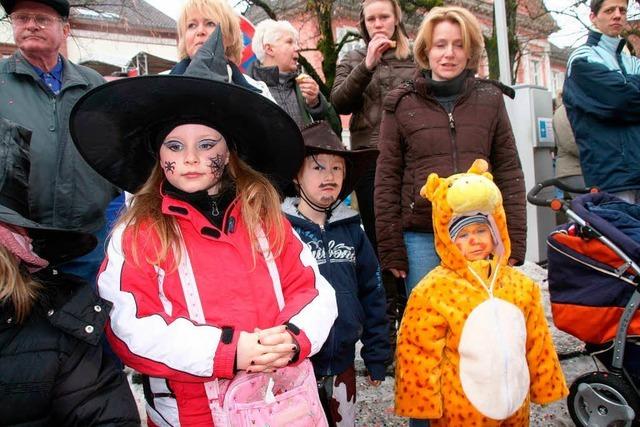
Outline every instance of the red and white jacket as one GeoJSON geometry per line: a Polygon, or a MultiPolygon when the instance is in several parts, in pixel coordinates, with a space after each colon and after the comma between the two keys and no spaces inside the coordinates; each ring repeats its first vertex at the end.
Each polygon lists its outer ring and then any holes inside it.
{"type": "Polygon", "coordinates": [[[278,272],[271,271],[260,250],[252,251],[249,233],[243,220],[238,203],[233,202],[226,212],[222,227],[226,233],[212,225],[203,215],[185,202],[164,195],[162,209],[164,214],[176,216],[186,252],[176,264],[171,253],[160,265],[150,264],[156,257],[159,239],[152,229],[143,225],[137,240],[133,241],[131,229],[121,226],[114,229],[98,279],[98,290],[101,297],[113,303],[106,334],[112,347],[125,364],[148,376],[149,382],[145,392],[149,420],[156,425],[213,425],[207,396],[206,383],[216,379],[233,379],[237,342],[240,331],[252,332],[256,328],[264,329],[289,322],[300,329],[297,339],[300,349],[299,361],[318,352],[323,344],[337,315],[334,290],[319,273],[314,257],[286,221],[286,238],[283,252],[274,260],[278,272]],[[280,311],[274,288],[274,275],[279,277],[285,306],[280,311]],[[194,299],[200,306],[200,316],[194,316],[194,299]],[[134,246],[138,257],[132,256],[134,246]]]}

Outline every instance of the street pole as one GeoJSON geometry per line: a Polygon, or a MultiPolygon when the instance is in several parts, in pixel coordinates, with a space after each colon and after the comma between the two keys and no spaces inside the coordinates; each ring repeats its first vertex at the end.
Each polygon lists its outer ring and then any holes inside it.
{"type": "Polygon", "coordinates": [[[508,35],[506,19],[506,13],[505,0],[494,0],[495,18],[495,26],[494,31],[496,31],[498,48],[499,74],[499,78],[502,83],[508,85],[512,85],[511,76],[511,66],[509,58],[508,35]]]}

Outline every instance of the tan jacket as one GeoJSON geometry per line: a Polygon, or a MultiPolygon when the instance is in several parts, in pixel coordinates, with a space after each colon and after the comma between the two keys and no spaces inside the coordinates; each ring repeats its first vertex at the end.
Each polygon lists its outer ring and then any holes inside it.
{"type": "Polygon", "coordinates": [[[553,126],[555,134],[555,139],[557,148],[556,165],[556,176],[561,177],[577,175],[582,175],[578,146],[577,146],[571,126],[568,120],[565,106],[561,105],[554,113],[553,118],[553,126]]]}

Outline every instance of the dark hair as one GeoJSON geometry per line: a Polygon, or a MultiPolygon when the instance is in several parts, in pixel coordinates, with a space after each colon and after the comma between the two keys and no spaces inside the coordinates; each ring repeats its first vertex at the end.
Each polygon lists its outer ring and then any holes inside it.
{"type": "Polygon", "coordinates": [[[591,0],[590,5],[590,9],[593,14],[598,14],[605,0],[591,0]]]}

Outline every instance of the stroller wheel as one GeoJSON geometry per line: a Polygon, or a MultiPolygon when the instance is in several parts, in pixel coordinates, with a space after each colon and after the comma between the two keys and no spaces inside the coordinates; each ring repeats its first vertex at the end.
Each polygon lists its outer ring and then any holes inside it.
{"type": "Polygon", "coordinates": [[[579,377],[570,388],[570,393],[567,399],[569,413],[576,426],[611,427],[635,427],[640,425],[640,398],[632,387],[622,377],[606,372],[592,372],[579,377]]]}

